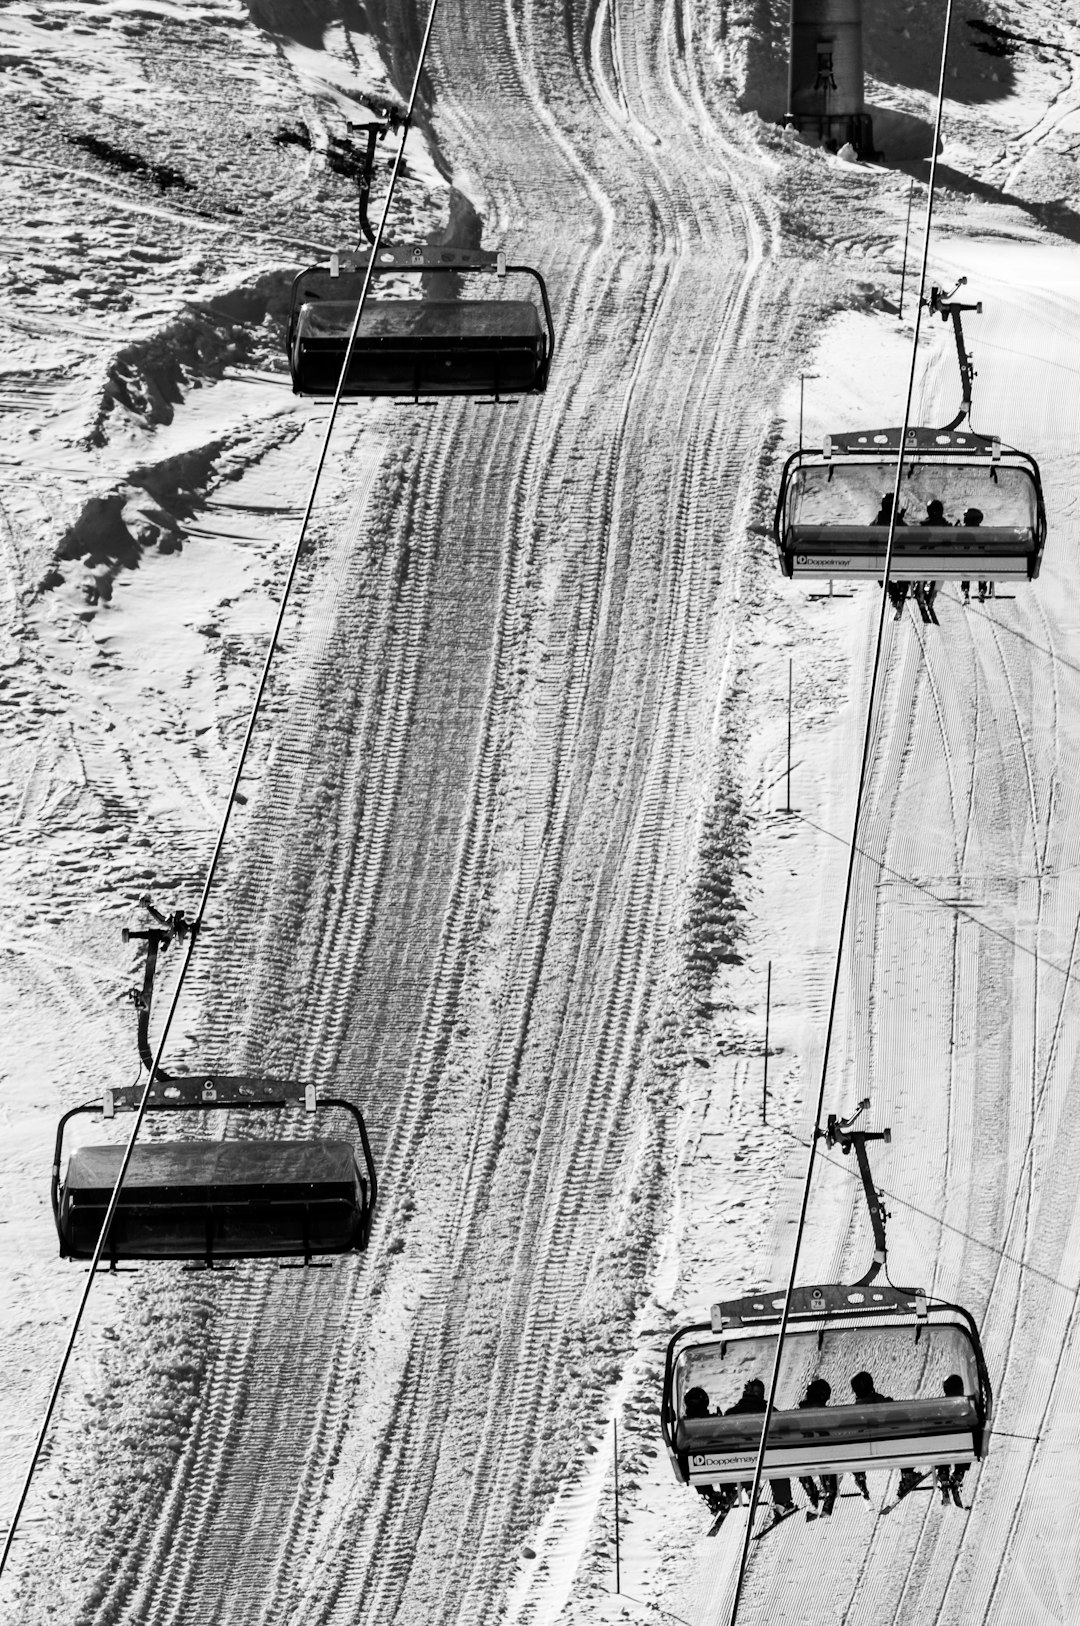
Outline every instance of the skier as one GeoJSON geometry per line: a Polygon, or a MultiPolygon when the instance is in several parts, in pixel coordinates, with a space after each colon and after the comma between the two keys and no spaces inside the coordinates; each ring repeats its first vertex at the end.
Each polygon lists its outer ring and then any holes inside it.
{"type": "Polygon", "coordinates": [[[909,588],[909,583],[905,581],[890,582],[887,585],[888,594],[895,611],[895,619],[900,619],[909,588]]]}
{"type": "Polygon", "coordinates": [[[709,1405],[709,1397],[706,1391],[700,1387],[693,1387],[686,1392],[684,1400],[684,1416],[688,1419],[704,1418],[710,1416],[709,1405]]]}
{"type": "Polygon", "coordinates": [[[945,517],[943,504],[938,498],[932,498],[927,505],[927,517],[919,523],[921,527],[940,527],[949,524],[945,517]]]}
{"type": "MultiPolygon", "coordinates": [[[[976,528],[981,525],[984,517],[983,512],[976,507],[969,507],[965,511],[959,525],[964,528],[976,528]]],[[[970,594],[970,580],[962,580],[960,584],[965,604],[969,602],[970,594]]],[[[986,582],[979,582],[979,589],[980,601],[984,600],[986,595],[986,582]]]]}
{"type": "MultiPolygon", "coordinates": [[[[963,1463],[954,1465],[940,1464],[936,1466],[935,1471],[942,1505],[948,1506],[950,1501],[958,1507],[963,1507],[961,1496],[961,1485],[970,1464],[963,1463]]],[[[961,1398],[965,1393],[965,1386],[963,1378],[957,1374],[952,1374],[944,1380],[943,1393],[947,1398],[961,1398]]]]}
{"type": "MultiPolygon", "coordinates": [[[[964,1464],[938,1464],[934,1470],[940,1492],[942,1505],[948,1506],[952,1503],[960,1507],[964,1505],[961,1499],[960,1487],[970,1465],[964,1464]]],[[[912,1467],[906,1467],[901,1470],[897,1501],[901,1500],[921,1483],[929,1470],[921,1471],[912,1467]]],[[[961,1398],[965,1393],[964,1380],[959,1374],[952,1374],[944,1380],[943,1393],[947,1398],[961,1398]]]]}
{"type": "MultiPolygon", "coordinates": [[[[803,1400],[799,1402],[799,1409],[822,1407],[828,1405],[831,1395],[831,1386],[824,1379],[815,1379],[808,1386],[803,1400]]],[[[834,1474],[822,1474],[820,1478],[820,1511],[823,1516],[832,1514],[838,1491],[838,1476],[834,1474]]],[[[799,1481],[813,1508],[819,1507],[819,1487],[812,1476],[800,1476],[799,1481]]]]}
{"type": "MultiPolygon", "coordinates": [[[[762,1379],[750,1379],[744,1386],[743,1394],[737,1403],[729,1409],[727,1416],[750,1413],[764,1413],[766,1409],[765,1387],[762,1379]]],[[[774,1506],[786,1512],[791,1512],[795,1509],[790,1480],[784,1479],[769,1480],[774,1506]]],[[[745,1488],[749,1496],[752,1490],[752,1483],[737,1488],[745,1488]]]]}
{"type": "MultiPolygon", "coordinates": [[[[853,1376],[850,1381],[856,1404],[861,1405],[881,1403],[889,1403],[891,1398],[882,1395],[876,1391],[872,1376],[869,1372],[861,1371],[853,1376]]],[[[865,1472],[855,1472],[854,1477],[858,1488],[865,1500],[870,1498],[865,1472]]]]}
{"type": "MultiPolygon", "coordinates": [[[[890,491],[883,495],[878,513],[870,523],[875,526],[889,526],[893,509],[893,495],[890,491]]],[[[898,509],[896,520],[897,527],[905,525],[904,509],[898,509]]]]}
{"type": "Polygon", "coordinates": [[[855,1403],[860,1404],[891,1403],[892,1397],[884,1396],[876,1391],[872,1375],[866,1371],[861,1371],[853,1376],[849,1382],[856,1399],[855,1403]]]}
{"type": "Polygon", "coordinates": [[[912,591],[924,623],[937,623],[936,615],[933,610],[933,605],[938,589],[938,584],[936,580],[915,582],[912,591]]]}
{"type": "MultiPolygon", "coordinates": [[[[732,1499],[727,1493],[732,1489],[728,1486],[716,1487],[709,1485],[697,1485],[693,1488],[706,1502],[713,1515],[726,1514],[730,1507],[732,1499]]],[[[684,1398],[684,1418],[689,1419],[709,1418],[710,1414],[708,1393],[702,1388],[696,1385],[687,1391],[684,1398]]]]}
{"type": "Polygon", "coordinates": [[[729,1409],[728,1416],[747,1413],[763,1412],[766,1408],[765,1393],[765,1386],[763,1380],[754,1377],[745,1383],[742,1395],[739,1401],[729,1409]]]}

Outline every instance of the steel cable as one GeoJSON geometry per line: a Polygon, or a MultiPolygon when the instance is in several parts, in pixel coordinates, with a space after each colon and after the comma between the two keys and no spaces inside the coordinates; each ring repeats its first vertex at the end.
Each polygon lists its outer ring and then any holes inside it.
{"type": "Polygon", "coordinates": [[[748,1563],[754,1516],[760,1492],[769,1421],[774,1409],[783,1350],[809,1204],[815,1157],[821,1126],[829,1061],[837,1008],[844,944],[858,851],[858,833],[869,770],[884,639],[885,615],[890,601],[889,586],[906,443],[909,428],[926,281],[940,139],[953,0],[946,0],[945,18],[928,189],[919,288],[902,427],[896,465],[874,653],[863,738],[859,778],[852,822],[845,882],[815,1112],[814,1129],[810,1143],[793,1252],[781,1317],[751,1489],[749,1506],[728,1626],[736,1626],[748,1563]]]}
{"type": "Polygon", "coordinates": [[[414,110],[439,0],[431,0],[402,130],[378,226],[375,232],[339,378],[265,659],[199,902],[198,910],[186,936],[186,949],[150,1069],[88,1269],[87,1280],[79,1299],[0,1556],[0,1577],[4,1572],[64,1381],[139,1132],[142,1125],[204,917],[260,711],[302,553],[377,256],[381,244],[402,161],[407,133],[414,110]]]}

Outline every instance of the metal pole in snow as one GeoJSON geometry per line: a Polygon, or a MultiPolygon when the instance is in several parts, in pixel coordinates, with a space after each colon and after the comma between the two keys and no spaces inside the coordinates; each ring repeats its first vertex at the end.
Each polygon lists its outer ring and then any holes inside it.
{"type": "Polygon", "coordinates": [[[912,176],[909,186],[909,194],[904,244],[898,314],[898,320],[902,320],[902,314],[906,276],[906,265],[915,179],[912,176]]]}
{"type": "Polygon", "coordinates": [[[789,658],[788,714],[787,740],[786,797],[786,804],[782,811],[789,814],[793,811],[791,805],[790,785],[791,777],[792,717],[793,660],[789,658]]]}
{"type": "Polygon", "coordinates": [[[617,1418],[613,1420],[614,1496],[615,1530],[616,1595],[620,1593],[621,1589],[619,1514],[618,1454],[617,1418]]]}
{"type": "Polygon", "coordinates": [[[767,981],[764,1048],[762,1120],[764,1126],[767,1122],[767,1085],[769,1046],[769,1038],[771,999],[771,959],[767,966],[767,981]]]}
{"type": "Polygon", "coordinates": [[[800,402],[799,425],[799,451],[803,449],[804,395],[805,379],[805,374],[800,374],[800,402]]]}

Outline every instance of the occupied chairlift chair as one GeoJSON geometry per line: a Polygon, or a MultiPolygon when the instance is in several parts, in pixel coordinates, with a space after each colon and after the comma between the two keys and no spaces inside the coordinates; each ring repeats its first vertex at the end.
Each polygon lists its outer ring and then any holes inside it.
{"type": "MultiPolygon", "coordinates": [[[[885,1213],[870,1176],[866,1141],[890,1138],[890,1132],[853,1131],[850,1121],[830,1116],[826,1140],[846,1153],[855,1148],[873,1225],[876,1257],[860,1282],[802,1287],[793,1291],[775,1405],[769,1417],[763,1472],[768,1477],[968,1463],[986,1456],[993,1397],[976,1324],[969,1311],[955,1304],[930,1301],[922,1290],[873,1284],[885,1262],[885,1213]],[[869,1370],[878,1389],[895,1397],[885,1403],[859,1404],[853,1397],[850,1378],[869,1370]],[[829,1382],[833,1393],[828,1406],[800,1407],[810,1381],[821,1378],[829,1382]],[[956,1374],[963,1378],[963,1395],[944,1395],[944,1380],[956,1374]]],[[[769,1291],[713,1305],[710,1321],[678,1329],[668,1345],[661,1413],[662,1434],[678,1481],[697,1486],[741,1483],[753,1477],[765,1417],[762,1412],[687,1417],[686,1396],[691,1389],[704,1388],[712,1405],[728,1411],[751,1377],[768,1383],[782,1316],[784,1292],[769,1291]]]]}
{"type": "MultiPolygon", "coordinates": [[[[159,1067],[148,1100],[148,1113],[198,1114],[222,1109],[264,1112],[301,1109],[310,1115],[336,1108],[353,1118],[363,1160],[359,1163],[352,1141],[336,1138],[262,1140],[154,1139],[135,1144],[103,1255],[114,1269],[120,1260],[200,1259],[208,1267],[221,1260],[292,1256],[304,1259],[366,1249],[377,1190],[376,1174],[363,1116],[353,1102],[319,1095],[314,1084],[243,1076],[165,1074],[159,1067]]],[[[124,1154],[120,1144],[92,1144],[73,1149],[64,1167],[64,1133],[73,1117],[100,1113],[105,1119],[138,1109],[142,1085],[106,1087],[102,1100],[67,1111],[58,1125],[50,1194],[62,1258],[92,1258],[124,1154]]],[[[145,938],[148,946],[143,988],[131,991],[138,1010],[139,1052],[145,1066],[153,1066],[148,1033],[157,955],[189,928],[180,914],[167,919],[151,911],[161,924],[144,932],[125,932],[125,938],[145,938]]]]}
{"type": "MultiPolygon", "coordinates": [[[[962,384],[962,405],[952,421],[941,429],[911,428],[904,441],[904,461],[899,509],[905,522],[896,526],[889,579],[897,582],[983,579],[988,582],[1034,580],[1039,573],[1047,529],[1039,467],[1029,454],[1003,445],[999,439],[959,427],[970,414],[975,371],[963,338],[961,315],[966,310],[981,311],[981,305],[961,305],[934,286],[927,304],[946,321],[952,320],[962,384]],[[933,500],[941,503],[945,524],[923,524],[933,500]]],[[[782,571],[788,577],[840,577],[881,580],[884,570],[889,526],[880,516],[883,494],[891,498],[903,430],[896,428],[826,435],[820,451],[801,447],[785,463],[774,519],[774,536],[782,571]]]]}
{"type": "MultiPolygon", "coordinates": [[[[388,242],[380,247],[371,276],[443,273],[459,275],[525,275],[538,285],[540,308],[529,299],[445,299],[367,298],[348,361],[342,397],[408,396],[414,399],[448,396],[508,396],[545,391],[556,342],[546,284],[540,273],[528,265],[508,264],[504,252],[388,242]]],[[[327,267],[313,266],[299,272],[292,285],[286,343],[295,394],[333,398],[342,374],[368,262],[368,253],[334,252],[327,267]]],[[[367,151],[361,159],[347,146],[359,184],[359,224],[363,235],[373,246],[374,234],[366,216],[377,141],[404,122],[398,114],[381,108],[379,120],[367,126],[367,151]]]]}

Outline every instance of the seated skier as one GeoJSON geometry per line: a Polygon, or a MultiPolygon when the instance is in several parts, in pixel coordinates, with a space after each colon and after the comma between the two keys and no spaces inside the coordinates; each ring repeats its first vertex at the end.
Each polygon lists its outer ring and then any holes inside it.
{"type": "MultiPolygon", "coordinates": [[[[804,1398],[799,1403],[799,1409],[823,1407],[829,1404],[832,1390],[828,1382],[821,1378],[813,1380],[808,1386],[804,1398]]],[[[838,1494],[838,1476],[834,1474],[821,1474],[820,1479],[820,1511],[823,1516],[831,1514],[838,1494]]],[[[819,1485],[812,1476],[800,1476],[799,1482],[814,1509],[819,1506],[819,1485]]]]}
{"type": "MultiPolygon", "coordinates": [[[[892,492],[888,492],[883,495],[878,512],[871,524],[875,526],[889,526],[892,515],[894,498],[892,492]]],[[[897,510],[896,522],[897,526],[905,525],[905,509],[901,508],[897,510]]]]}
{"type": "MultiPolygon", "coordinates": [[[[746,1382],[741,1399],[728,1410],[727,1416],[748,1413],[764,1413],[766,1409],[765,1385],[761,1379],[751,1379],[746,1382]]],[[[794,1511],[795,1506],[792,1494],[790,1479],[769,1480],[773,1503],[777,1508],[787,1512],[794,1511]]],[[[752,1490],[752,1483],[737,1488],[746,1488],[748,1496],[752,1490]]]]}
{"type": "MultiPolygon", "coordinates": [[[[970,1465],[965,1463],[951,1465],[942,1463],[936,1466],[935,1471],[942,1504],[947,1506],[951,1502],[958,1507],[964,1507],[961,1497],[961,1485],[970,1465]]],[[[958,1374],[952,1374],[944,1380],[943,1392],[946,1397],[955,1398],[962,1397],[966,1392],[963,1378],[958,1374]]]]}
{"type": "MultiPolygon", "coordinates": [[[[883,1403],[888,1403],[892,1399],[876,1392],[872,1376],[869,1372],[861,1371],[853,1376],[850,1381],[856,1404],[861,1405],[883,1403]]],[[[855,1472],[854,1477],[858,1488],[864,1499],[870,1500],[870,1496],[865,1472],[855,1472]]]]}
{"type": "MultiPolygon", "coordinates": [[[[698,1385],[687,1390],[684,1399],[683,1415],[688,1419],[710,1417],[708,1393],[698,1385]]],[[[693,1489],[705,1500],[712,1514],[726,1513],[730,1505],[730,1500],[725,1493],[731,1488],[727,1486],[697,1485],[693,1489]]]]}

